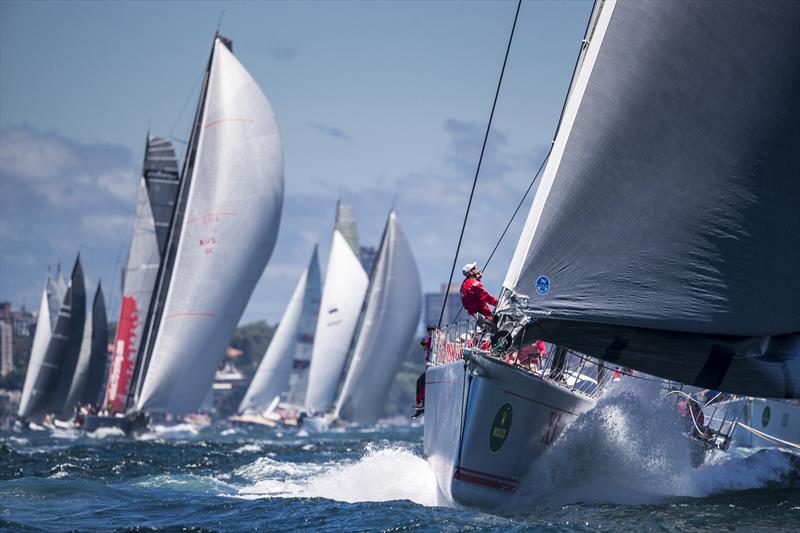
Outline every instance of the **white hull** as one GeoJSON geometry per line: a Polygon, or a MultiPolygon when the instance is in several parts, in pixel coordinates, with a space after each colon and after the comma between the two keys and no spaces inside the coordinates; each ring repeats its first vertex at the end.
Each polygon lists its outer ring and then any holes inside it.
{"type": "Polygon", "coordinates": [[[474,353],[465,360],[431,366],[426,372],[426,388],[424,438],[424,452],[435,474],[439,488],[446,498],[457,504],[492,509],[507,501],[509,493],[514,491],[527,470],[557,439],[564,428],[595,403],[593,399],[566,389],[493,358],[474,353]]]}
{"type": "Polygon", "coordinates": [[[780,442],[761,437],[755,432],[759,432],[788,443],[800,444],[800,403],[781,400],[751,398],[735,400],[731,402],[733,412],[740,411],[741,402],[748,402],[742,415],[741,422],[756,431],[749,431],[740,425],[733,434],[733,445],[748,448],[783,446],[780,442]]]}

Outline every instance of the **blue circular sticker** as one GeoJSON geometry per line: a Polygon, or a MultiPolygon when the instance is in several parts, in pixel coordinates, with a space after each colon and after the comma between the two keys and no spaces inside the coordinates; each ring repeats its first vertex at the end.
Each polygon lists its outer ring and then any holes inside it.
{"type": "Polygon", "coordinates": [[[536,281],[536,290],[538,294],[543,295],[548,294],[550,287],[550,280],[545,276],[540,276],[536,281]]]}

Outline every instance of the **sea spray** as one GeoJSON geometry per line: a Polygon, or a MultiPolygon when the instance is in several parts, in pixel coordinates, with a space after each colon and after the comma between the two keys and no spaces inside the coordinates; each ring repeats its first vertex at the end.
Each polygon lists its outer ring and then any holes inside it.
{"type": "Polygon", "coordinates": [[[265,457],[237,470],[237,475],[251,479],[254,484],[239,491],[242,497],[290,497],[323,498],[350,503],[407,500],[426,506],[440,505],[436,481],[427,461],[406,447],[396,445],[382,446],[368,444],[364,455],[356,461],[344,463],[334,462],[323,464],[300,464],[279,462],[265,457]]]}
{"type": "Polygon", "coordinates": [[[712,461],[697,468],[692,466],[691,455],[698,443],[691,439],[676,409],[675,401],[662,395],[660,384],[633,379],[627,379],[613,384],[598,401],[595,407],[580,416],[542,457],[531,466],[517,491],[503,510],[509,513],[524,512],[543,505],[550,506],[579,502],[630,504],[656,503],[668,498],[684,496],[701,497],[724,491],[761,487],[772,481],[778,481],[793,469],[789,455],[776,451],[768,457],[745,459],[716,451],[712,461]]]}

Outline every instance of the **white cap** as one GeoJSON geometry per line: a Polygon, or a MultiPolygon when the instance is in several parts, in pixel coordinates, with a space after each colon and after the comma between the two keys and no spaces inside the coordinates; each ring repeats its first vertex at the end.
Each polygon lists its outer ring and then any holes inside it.
{"type": "Polygon", "coordinates": [[[476,262],[471,262],[473,263],[468,263],[463,266],[462,268],[462,272],[464,276],[467,276],[472,269],[476,268],[477,264],[476,262]]]}

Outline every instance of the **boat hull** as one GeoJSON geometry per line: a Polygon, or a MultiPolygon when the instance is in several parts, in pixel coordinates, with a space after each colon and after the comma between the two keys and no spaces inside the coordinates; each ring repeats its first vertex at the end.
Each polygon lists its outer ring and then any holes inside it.
{"type": "Polygon", "coordinates": [[[779,441],[797,445],[800,441],[800,403],[788,401],[755,398],[743,399],[732,400],[730,408],[731,412],[736,413],[744,409],[742,422],[756,431],[749,431],[743,427],[737,427],[733,435],[733,446],[755,448],[760,447],[789,446],[779,441]],[[770,439],[759,436],[759,433],[774,438],[770,439]],[[746,406],[742,407],[742,402],[747,402],[746,406]]]}
{"type": "Polygon", "coordinates": [[[93,415],[87,415],[84,419],[82,427],[86,432],[93,432],[101,428],[118,428],[123,430],[126,434],[129,433],[130,427],[130,420],[124,417],[99,416],[93,415]]]}
{"type": "Polygon", "coordinates": [[[424,452],[435,474],[439,488],[445,498],[457,504],[493,510],[506,502],[510,493],[517,489],[520,480],[529,468],[558,438],[564,428],[595,403],[592,399],[561,387],[493,358],[472,354],[466,360],[430,366],[426,372],[426,386],[424,440],[424,452]]]}

